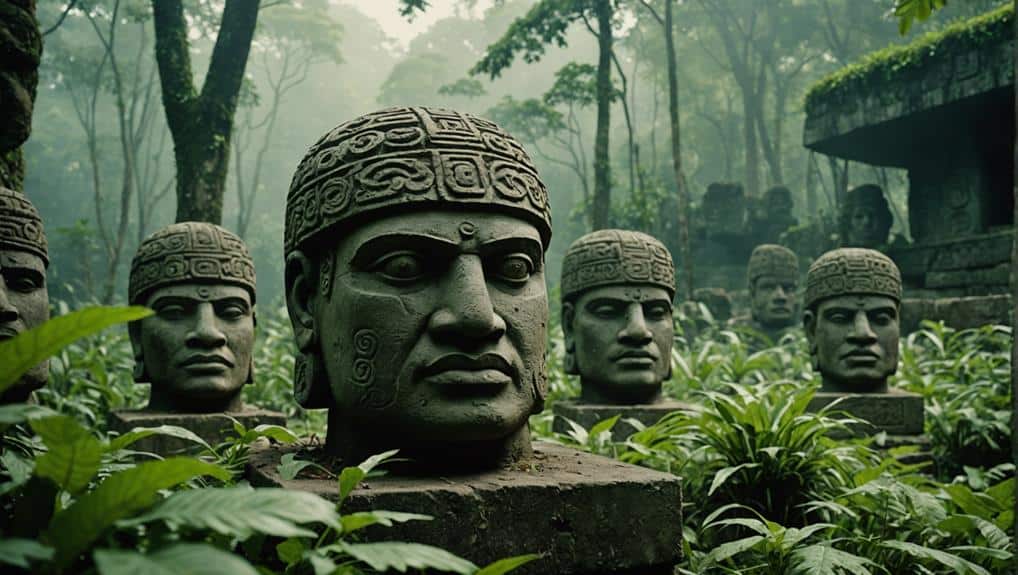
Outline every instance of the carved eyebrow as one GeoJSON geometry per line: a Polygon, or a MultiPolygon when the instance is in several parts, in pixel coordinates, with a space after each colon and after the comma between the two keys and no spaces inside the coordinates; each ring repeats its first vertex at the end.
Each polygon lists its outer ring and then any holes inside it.
{"type": "Polygon", "coordinates": [[[157,298],[149,307],[156,307],[162,305],[194,305],[208,301],[214,306],[231,305],[241,305],[247,308],[251,307],[250,303],[243,298],[234,296],[229,296],[209,300],[201,298],[196,298],[179,295],[165,295],[157,298]]]}
{"type": "Polygon", "coordinates": [[[534,238],[517,236],[498,238],[486,241],[480,244],[479,249],[479,253],[483,256],[499,253],[504,253],[516,251],[524,253],[532,259],[536,268],[540,269],[541,265],[544,261],[542,244],[534,238]]]}
{"type": "Polygon", "coordinates": [[[427,234],[403,233],[390,233],[371,238],[359,246],[351,259],[350,264],[356,268],[365,269],[377,260],[381,255],[395,251],[426,251],[432,253],[454,253],[460,244],[451,240],[427,234]]]}
{"type": "Polygon", "coordinates": [[[45,279],[46,274],[32,267],[25,267],[14,265],[8,265],[6,266],[0,266],[0,274],[9,274],[17,276],[27,276],[39,283],[43,283],[45,279]]]}

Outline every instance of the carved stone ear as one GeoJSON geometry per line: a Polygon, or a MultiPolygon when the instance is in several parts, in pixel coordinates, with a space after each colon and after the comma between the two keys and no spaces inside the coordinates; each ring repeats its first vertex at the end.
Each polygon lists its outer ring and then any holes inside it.
{"type": "Polygon", "coordinates": [[[803,327],[807,338],[808,346],[808,351],[810,355],[811,366],[814,371],[819,373],[818,352],[818,346],[816,342],[816,325],[817,315],[811,310],[805,310],[803,313],[803,327]]]}
{"type": "Polygon", "coordinates": [[[285,270],[286,302],[298,349],[302,352],[308,352],[315,346],[317,340],[314,315],[314,300],[317,290],[317,271],[311,260],[300,250],[292,252],[287,258],[285,270]]]}
{"type": "Polygon", "coordinates": [[[561,313],[561,322],[564,338],[564,346],[563,369],[567,374],[574,375],[579,375],[578,367],[575,352],[575,341],[573,327],[572,323],[575,316],[575,306],[570,302],[563,302],[561,313]]]}

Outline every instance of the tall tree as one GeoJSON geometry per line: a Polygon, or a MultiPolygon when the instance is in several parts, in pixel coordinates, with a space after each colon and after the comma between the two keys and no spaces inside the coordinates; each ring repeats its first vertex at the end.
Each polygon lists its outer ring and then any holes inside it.
{"type": "Polygon", "coordinates": [[[156,42],[155,48],[167,124],[174,141],[177,200],[176,221],[204,221],[220,224],[222,219],[223,199],[230,156],[229,152],[235,112],[258,15],[260,0],[226,0],[209,66],[200,92],[195,88],[192,74],[187,20],[184,14],[182,0],[152,0],[156,42]]]}
{"type": "Polygon", "coordinates": [[[593,229],[609,228],[611,211],[611,180],[609,150],[610,138],[610,108],[615,91],[611,81],[611,68],[613,64],[613,36],[612,21],[614,6],[612,0],[540,0],[523,16],[514,21],[501,39],[489,46],[484,56],[469,72],[474,75],[485,74],[494,79],[510,66],[518,55],[527,63],[539,61],[549,44],[564,46],[566,42],[566,33],[572,23],[582,20],[598,39],[598,55],[596,71],[596,121],[594,151],[594,181],[593,204],[591,211],[593,229]]]}
{"type": "Polygon", "coordinates": [[[668,92],[668,105],[671,139],[671,156],[678,200],[678,222],[680,257],[682,263],[684,281],[682,287],[683,297],[688,300],[692,298],[694,272],[689,228],[690,196],[683,168],[682,159],[681,131],[679,111],[679,96],[677,56],[674,38],[673,8],[674,0],[664,0],[663,18],[649,2],[642,0],[640,2],[662,27],[662,32],[665,40],[668,92]]]}

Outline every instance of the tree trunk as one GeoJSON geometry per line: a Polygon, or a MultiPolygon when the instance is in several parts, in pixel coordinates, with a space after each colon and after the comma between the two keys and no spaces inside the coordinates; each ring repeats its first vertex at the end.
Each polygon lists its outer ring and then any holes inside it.
{"type": "Polygon", "coordinates": [[[234,114],[258,14],[259,0],[226,0],[219,32],[201,92],[197,94],[192,78],[187,31],[181,0],[152,0],[156,45],[156,58],[159,69],[166,120],[175,145],[177,204],[176,221],[203,221],[219,224],[222,219],[223,200],[234,114]]]}
{"type": "Polygon", "coordinates": [[[671,136],[671,153],[678,200],[678,216],[677,220],[679,236],[680,261],[683,268],[682,294],[684,299],[688,300],[692,298],[694,273],[691,253],[689,227],[689,213],[690,197],[682,165],[680,121],[678,99],[677,58],[673,35],[673,0],[665,0],[665,15],[663,29],[665,38],[668,73],[668,82],[669,112],[671,136]]]}
{"type": "Polygon", "coordinates": [[[596,8],[599,52],[596,83],[597,111],[594,166],[594,203],[592,213],[592,226],[594,230],[608,228],[610,224],[611,206],[611,181],[609,159],[610,111],[612,91],[611,80],[612,51],[611,4],[610,0],[596,0],[596,8]]]}
{"type": "Polygon", "coordinates": [[[745,163],[744,168],[745,192],[747,198],[754,198],[758,196],[760,187],[759,178],[759,170],[760,154],[757,140],[756,121],[756,110],[758,106],[754,101],[757,96],[750,90],[742,90],[743,114],[744,158],[745,163]]]}

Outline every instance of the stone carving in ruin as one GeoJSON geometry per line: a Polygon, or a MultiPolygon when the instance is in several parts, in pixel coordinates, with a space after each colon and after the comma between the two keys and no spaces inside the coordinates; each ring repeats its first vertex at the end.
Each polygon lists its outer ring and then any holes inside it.
{"type": "MultiPolygon", "coordinates": [[[[0,186],[0,340],[8,339],[29,329],[39,326],[49,318],[49,303],[46,280],[48,261],[47,241],[39,213],[26,196],[0,186]]],[[[34,367],[0,397],[0,403],[24,402],[30,397],[31,392],[44,386],[48,378],[48,361],[34,367]]]]}
{"type": "Polygon", "coordinates": [[[252,381],[252,350],[254,339],[255,272],[253,262],[243,241],[231,232],[210,223],[186,222],[170,225],[150,235],[142,242],[133,258],[129,282],[129,303],[151,307],[156,314],[128,325],[136,362],[134,376],[138,383],[151,383],[148,411],[189,413],[238,412],[242,410],[241,390],[244,384],[252,381]]]}
{"type": "Polygon", "coordinates": [[[335,127],[310,148],[295,173],[287,199],[285,238],[287,304],[299,351],[294,380],[295,397],[307,408],[330,408],[325,450],[349,461],[393,447],[424,464],[485,466],[530,455],[528,417],[542,409],[546,390],[544,359],[548,307],[544,276],[544,255],[552,235],[547,191],[529,157],[517,141],[488,120],[449,110],[416,107],[383,109],[335,127]]]}
{"type": "Polygon", "coordinates": [[[874,249],[883,249],[888,245],[889,235],[893,222],[893,217],[883,191],[879,186],[872,184],[864,184],[848,191],[840,208],[839,221],[842,247],[854,247],[874,249]]]}
{"type": "Polygon", "coordinates": [[[900,271],[891,259],[875,250],[859,248],[842,248],[825,253],[812,264],[808,272],[803,317],[813,368],[822,375],[821,392],[858,393],[882,393],[888,391],[887,378],[897,370],[899,329],[899,312],[902,290],[900,271]]]}
{"type": "Polygon", "coordinates": [[[750,317],[741,319],[737,322],[747,325],[775,340],[779,339],[786,331],[798,324],[799,316],[798,304],[799,272],[798,258],[795,253],[785,247],[773,244],[763,244],[753,249],[747,268],[747,285],[750,298],[750,317]]]}
{"type": "Polygon", "coordinates": [[[568,249],[563,261],[561,286],[562,308],[562,325],[565,338],[565,371],[581,377],[581,401],[598,404],[625,404],[650,403],[660,398],[662,381],[670,376],[673,334],[672,301],[675,292],[674,267],[668,250],[655,238],[639,232],[623,230],[599,230],[578,238],[568,249]]]}

